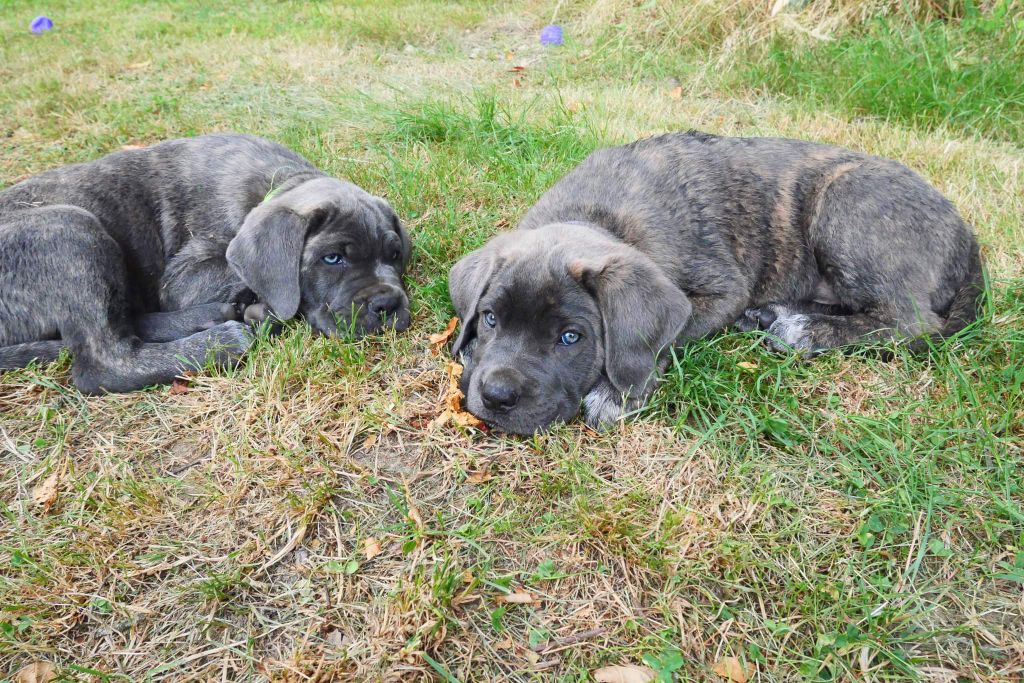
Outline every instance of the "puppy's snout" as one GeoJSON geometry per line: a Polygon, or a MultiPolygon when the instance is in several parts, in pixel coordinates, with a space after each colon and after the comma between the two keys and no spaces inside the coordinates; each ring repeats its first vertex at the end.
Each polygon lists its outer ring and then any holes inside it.
{"type": "Polygon", "coordinates": [[[397,292],[387,292],[374,295],[369,300],[367,306],[371,313],[381,318],[392,317],[402,307],[402,296],[397,292]]]}
{"type": "Polygon", "coordinates": [[[497,372],[491,374],[481,385],[481,398],[485,407],[490,411],[499,412],[507,412],[516,406],[522,393],[522,381],[510,373],[502,372],[497,372]]]}

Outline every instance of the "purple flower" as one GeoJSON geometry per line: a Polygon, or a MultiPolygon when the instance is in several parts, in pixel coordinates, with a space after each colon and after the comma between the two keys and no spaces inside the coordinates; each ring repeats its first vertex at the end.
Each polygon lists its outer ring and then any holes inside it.
{"type": "Polygon", "coordinates": [[[31,21],[30,28],[33,33],[39,34],[52,29],[54,24],[50,18],[44,15],[40,15],[31,21]]]}
{"type": "Polygon", "coordinates": [[[563,36],[563,28],[559,25],[552,24],[544,27],[540,34],[540,42],[544,45],[562,45],[564,41],[563,36]]]}

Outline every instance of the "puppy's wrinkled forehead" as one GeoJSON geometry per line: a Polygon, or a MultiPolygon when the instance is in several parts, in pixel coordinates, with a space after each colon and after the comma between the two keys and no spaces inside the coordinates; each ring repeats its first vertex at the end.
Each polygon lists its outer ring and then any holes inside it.
{"type": "Polygon", "coordinates": [[[580,286],[571,278],[563,257],[550,251],[542,254],[518,255],[514,254],[500,266],[498,277],[493,278],[491,288],[483,298],[481,304],[490,307],[501,316],[504,325],[532,329],[547,324],[562,324],[592,307],[580,286]]]}
{"type": "Polygon", "coordinates": [[[369,257],[382,252],[386,254],[403,250],[402,240],[397,231],[396,216],[384,202],[352,184],[332,178],[325,178],[308,182],[296,190],[299,196],[292,199],[291,208],[301,215],[321,214],[321,219],[313,233],[308,236],[307,240],[311,246],[330,246],[343,238],[353,257],[369,257]]]}

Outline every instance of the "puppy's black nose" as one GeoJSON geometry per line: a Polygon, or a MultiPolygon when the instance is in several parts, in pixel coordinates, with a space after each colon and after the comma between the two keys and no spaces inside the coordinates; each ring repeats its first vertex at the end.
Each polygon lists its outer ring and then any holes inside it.
{"type": "Polygon", "coordinates": [[[505,380],[501,379],[492,379],[483,383],[481,387],[481,397],[485,407],[489,410],[499,412],[506,412],[516,405],[520,397],[519,392],[512,384],[505,380]]]}
{"type": "Polygon", "coordinates": [[[381,318],[391,317],[398,311],[402,304],[402,296],[395,291],[373,295],[368,302],[367,307],[371,313],[381,318]]]}

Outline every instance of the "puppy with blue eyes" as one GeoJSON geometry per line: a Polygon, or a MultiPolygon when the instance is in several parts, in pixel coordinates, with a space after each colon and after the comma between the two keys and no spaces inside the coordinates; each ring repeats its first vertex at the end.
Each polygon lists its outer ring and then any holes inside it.
{"type": "Polygon", "coordinates": [[[412,249],[408,235],[389,204],[348,182],[329,177],[294,152],[267,140],[244,135],[221,134],[169,141],[146,148],[120,151],[98,160],[50,170],[0,192],[0,370],[22,367],[34,360],[51,361],[66,347],[73,355],[72,376],[77,387],[87,393],[128,391],[168,382],[183,371],[200,368],[210,357],[219,363],[233,363],[253,341],[245,322],[302,317],[320,334],[335,335],[352,331],[359,335],[409,327],[410,315],[402,278],[412,249]]]}
{"type": "Polygon", "coordinates": [[[975,236],[952,205],[918,175],[894,161],[817,143],[771,138],[729,138],[692,132],[665,135],[595,152],[542,196],[513,232],[499,235],[458,262],[449,273],[449,291],[463,325],[452,352],[463,360],[462,388],[469,412],[503,431],[529,434],[580,413],[596,429],[637,408],[651,392],[673,346],[734,326],[744,331],[762,329],[771,348],[811,355],[853,343],[943,336],[957,332],[976,318],[983,287],[983,269],[975,236]]]}

